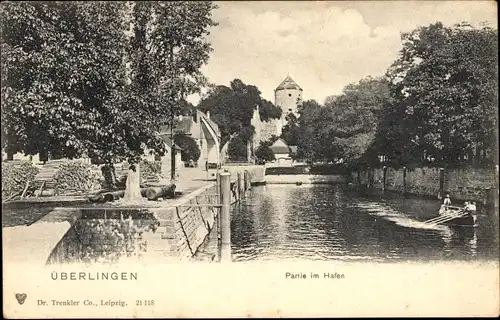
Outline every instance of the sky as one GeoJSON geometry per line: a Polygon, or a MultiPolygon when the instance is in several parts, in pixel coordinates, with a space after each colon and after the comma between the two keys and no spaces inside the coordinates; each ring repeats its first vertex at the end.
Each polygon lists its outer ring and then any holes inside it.
{"type": "MultiPolygon", "coordinates": [[[[497,7],[495,1],[275,1],[225,1],[215,3],[220,7],[213,12],[213,18],[219,25],[212,28],[208,37],[213,47],[209,62],[201,69],[210,82],[219,85],[229,85],[231,80],[238,78],[247,84],[256,85],[262,93],[263,98],[274,102],[274,90],[288,74],[303,88],[303,99],[315,99],[322,104],[327,96],[340,94],[345,86],[368,76],[381,76],[397,57],[401,44],[401,33],[439,21],[448,26],[465,21],[477,26],[485,21],[489,27],[497,28],[497,7]]],[[[200,98],[192,95],[189,100],[196,104],[200,98]]]]}

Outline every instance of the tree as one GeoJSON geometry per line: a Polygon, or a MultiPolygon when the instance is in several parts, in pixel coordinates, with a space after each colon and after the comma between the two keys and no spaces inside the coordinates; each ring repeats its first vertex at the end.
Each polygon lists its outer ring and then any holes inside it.
{"type": "MultiPolygon", "coordinates": [[[[270,102],[261,97],[261,93],[257,87],[252,85],[247,85],[239,79],[235,79],[231,82],[229,87],[221,85],[213,87],[207,95],[199,103],[198,108],[204,112],[210,111],[211,119],[218,125],[221,131],[221,147],[234,136],[239,134],[241,139],[245,142],[252,138],[248,133],[252,130],[251,121],[255,109],[259,106],[259,113],[261,121],[268,121],[271,119],[276,119],[281,117],[281,108],[275,106],[270,102]]],[[[236,149],[242,149],[241,146],[236,149]]]]}
{"type": "Polygon", "coordinates": [[[300,129],[298,125],[298,119],[294,114],[290,113],[286,117],[287,124],[283,127],[282,132],[281,138],[290,146],[296,146],[298,143],[300,139],[300,129]]]}
{"type": "Polygon", "coordinates": [[[228,148],[228,155],[230,160],[235,161],[246,161],[247,159],[248,140],[245,140],[242,136],[238,135],[236,135],[229,141],[228,148]]]}
{"type": "Polygon", "coordinates": [[[322,157],[321,142],[320,140],[321,136],[320,129],[323,124],[322,114],[324,111],[321,105],[314,100],[306,100],[298,108],[299,117],[298,118],[298,137],[297,146],[298,151],[297,158],[307,159],[310,164],[322,157]]]}
{"type": "Polygon", "coordinates": [[[261,142],[259,146],[256,150],[255,155],[257,159],[264,162],[268,161],[272,161],[276,159],[274,153],[270,147],[270,142],[261,142]]]}
{"type": "Polygon", "coordinates": [[[497,31],[487,27],[477,29],[465,24],[460,24],[453,27],[444,27],[440,22],[425,27],[421,27],[403,35],[403,47],[398,58],[387,72],[393,86],[392,93],[401,124],[409,127],[392,130],[392,133],[399,133],[403,136],[395,135],[391,142],[404,137],[406,147],[395,151],[399,153],[411,154],[413,162],[425,159],[435,159],[437,165],[450,165],[462,163],[465,157],[479,159],[484,158],[485,150],[496,150],[497,140],[496,128],[498,124],[496,107],[498,99],[497,92],[498,65],[497,50],[497,31]]]}
{"type": "Polygon", "coordinates": [[[330,97],[325,105],[324,119],[327,125],[322,126],[322,136],[327,138],[330,142],[324,141],[323,143],[325,156],[331,160],[342,160],[348,164],[354,166],[367,166],[376,164],[378,161],[378,151],[372,147],[374,144],[380,116],[390,104],[390,92],[389,82],[384,78],[376,78],[368,77],[355,84],[351,84],[345,87],[341,95],[334,97],[330,97]]]}
{"type": "Polygon", "coordinates": [[[175,144],[177,144],[181,149],[181,157],[182,161],[189,161],[191,160],[196,161],[200,158],[201,152],[198,145],[195,140],[191,137],[184,134],[176,134],[174,137],[175,144]]]}
{"type": "MultiPolygon", "coordinates": [[[[166,148],[158,134],[159,128],[166,119],[173,119],[174,115],[182,112],[178,107],[185,96],[196,91],[204,81],[200,68],[208,59],[211,48],[206,38],[208,28],[215,25],[211,18],[211,10],[215,7],[209,2],[138,2],[131,7],[125,2],[102,2],[98,3],[80,2],[24,2],[20,3],[7,3],[2,6],[2,137],[2,147],[9,152],[23,152],[27,154],[59,152],[70,158],[86,155],[107,161],[126,160],[135,165],[147,149],[163,154],[166,148]],[[125,33],[133,21],[132,37],[128,37],[125,33]]],[[[140,174],[129,170],[129,176],[140,174]]],[[[139,185],[134,185],[136,196],[139,185]]]]}
{"type": "Polygon", "coordinates": [[[116,109],[116,92],[125,85],[125,67],[122,61],[126,42],[121,14],[125,8],[122,3],[100,3],[99,5],[81,2],[68,3],[54,2],[45,3],[37,2],[24,2],[22,3],[6,3],[2,5],[2,110],[3,147],[9,152],[23,152],[29,155],[60,152],[70,157],[77,157],[92,149],[93,145],[108,138],[112,134],[108,130],[116,109]]]}

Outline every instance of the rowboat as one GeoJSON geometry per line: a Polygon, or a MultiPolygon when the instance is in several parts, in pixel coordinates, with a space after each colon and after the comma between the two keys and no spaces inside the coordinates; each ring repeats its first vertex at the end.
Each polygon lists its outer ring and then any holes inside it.
{"type": "Polygon", "coordinates": [[[469,211],[464,210],[464,208],[451,206],[446,206],[442,205],[439,211],[439,215],[436,217],[424,222],[427,224],[433,225],[444,224],[452,226],[474,226],[476,221],[476,217],[469,211]]]}
{"type": "Polygon", "coordinates": [[[443,218],[440,221],[444,224],[458,226],[474,226],[476,221],[476,217],[472,213],[471,211],[465,211],[463,207],[449,206],[441,206],[439,212],[439,216],[443,218]]]}

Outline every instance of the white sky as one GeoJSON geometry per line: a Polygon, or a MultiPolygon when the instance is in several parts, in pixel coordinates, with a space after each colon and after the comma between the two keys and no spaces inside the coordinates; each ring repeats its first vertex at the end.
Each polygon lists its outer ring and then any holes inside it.
{"type": "MultiPolygon", "coordinates": [[[[219,8],[214,11],[213,18],[220,24],[211,30],[209,38],[214,50],[207,65],[202,68],[211,83],[227,85],[237,77],[247,84],[256,85],[261,91],[264,98],[274,102],[274,90],[288,74],[303,88],[303,99],[315,99],[322,103],[327,96],[339,94],[344,86],[370,75],[377,76],[383,75],[391,63],[396,59],[400,46],[400,33],[438,21],[448,25],[464,21],[477,25],[486,21],[490,27],[497,28],[497,8],[495,1],[313,1],[243,2],[217,2],[219,8]]],[[[199,98],[193,96],[188,99],[196,104],[199,98]]]]}

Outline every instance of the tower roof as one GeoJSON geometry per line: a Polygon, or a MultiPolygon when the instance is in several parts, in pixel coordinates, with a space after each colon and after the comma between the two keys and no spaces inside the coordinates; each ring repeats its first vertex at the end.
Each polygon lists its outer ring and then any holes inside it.
{"type": "Polygon", "coordinates": [[[303,89],[289,76],[287,76],[283,81],[275,90],[275,91],[287,89],[293,89],[303,91],[303,89]]]}

